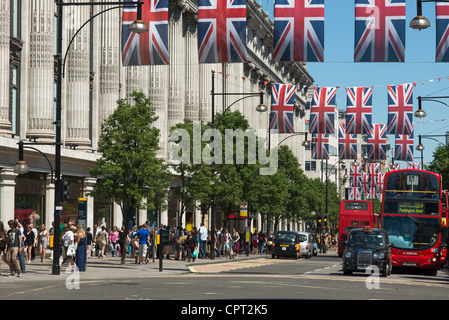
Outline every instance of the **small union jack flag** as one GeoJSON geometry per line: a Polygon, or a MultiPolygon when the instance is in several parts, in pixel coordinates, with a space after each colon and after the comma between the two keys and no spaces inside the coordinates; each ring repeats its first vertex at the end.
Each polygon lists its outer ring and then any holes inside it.
{"type": "Polygon", "coordinates": [[[388,164],[388,171],[400,170],[401,165],[398,163],[390,163],[392,164],[388,164]]]}
{"type": "Polygon", "coordinates": [[[349,134],[345,132],[345,124],[343,123],[339,123],[339,159],[357,159],[357,135],[355,134],[349,134]]]}
{"type": "Polygon", "coordinates": [[[349,194],[348,196],[349,200],[357,200],[361,199],[361,196],[360,187],[350,187],[349,190],[349,194]]]}
{"type": "Polygon", "coordinates": [[[355,39],[354,62],[404,62],[405,58],[406,13],[405,0],[355,0],[355,39]]]}
{"type": "Polygon", "coordinates": [[[422,162],[416,163],[409,163],[411,162],[407,163],[407,168],[410,169],[420,169],[421,163],[422,162]]]}
{"type": "Polygon", "coordinates": [[[218,63],[247,62],[246,33],[246,0],[198,0],[198,41],[199,63],[218,63]]]}
{"type": "Polygon", "coordinates": [[[376,179],[376,183],[378,191],[381,195],[383,193],[384,183],[384,181],[385,173],[378,173],[376,179]]]}
{"type": "MultiPolygon", "coordinates": [[[[137,19],[137,7],[124,7],[122,21],[122,62],[124,66],[139,65],[165,65],[169,64],[168,36],[168,0],[147,0],[142,6],[142,20],[148,24],[149,31],[141,34],[134,33],[129,30],[130,24],[137,19]]],[[[132,0],[125,0],[125,2],[135,2],[132,0]]]]}
{"type": "Polygon", "coordinates": [[[274,51],[273,53],[274,61],[299,61],[320,62],[324,61],[324,0],[275,0],[274,11],[274,51]]]}
{"type": "Polygon", "coordinates": [[[368,136],[367,140],[368,152],[368,158],[371,160],[385,160],[387,157],[387,142],[386,129],[386,125],[382,124],[374,124],[371,132],[368,136]]]}
{"type": "Polygon", "coordinates": [[[354,134],[366,134],[370,133],[372,124],[372,99],[373,87],[353,87],[351,88],[346,88],[347,96],[346,121],[346,132],[354,134]]]}
{"type": "Polygon", "coordinates": [[[329,159],[329,134],[313,134],[312,137],[311,150],[312,154],[311,158],[314,159],[329,159]]]}
{"type": "Polygon", "coordinates": [[[368,163],[368,171],[370,178],[370,187],[372,188],[376,188],[377,190],[377,176],[379,172],[380,164],[376,163],[368,163]]]}
{"type": "Polygon", "coordinates": [[[335,123],[336,97],[337,87],[314,87],[315,91],[313,96],[310,113],[310,120],[309,133],[328,133],[335,134],[335,123]]]}
{"type": "Polygon", "coordinates": [[[413,161],[414,143],[414,135],[413,130],[411,135],[396,135],[395,138],[395,152],[394,159],[396,160],[409,161],[413,161]]]}
{"type": "Polygon", "coordinates": [[[294,99],[295,91],[296,87],[292,85],[280,84],[272,84],[271,104],[270,121],[270,130],[273,130],[278,133],[294,133],[293,111],[294,107],[294,99]]]}
{"type": "Polygon", "coordinates": [[[436,5],[436,62],[449,62],[449,3],[445,2],[438,2],[437,0],[436,5]]]}
{"type": "Polygon", "coordinates": [[[413,88],[414,86],[411,82],[410,84],[394,85],[388,85],[388,111],[387,134],[400,134],[411,135],[413,130],[413,88]]]}
{"type": "Polygon", "coordinates": [[[369,173],[365,172],[362,172],[361,184],[360,189],[361,187],[361,193],[368,194],[369,192],[370,186],[371,184],[370,177],[369,173]]]}
{"type": "Polygon", "coordinates": [[[350,167],[350,174],[349,181],[350,187],[360,187],[361,185],[362,178],[363,166],[361,163],[357,163],[355,164],[351,164],[350,167]]]}

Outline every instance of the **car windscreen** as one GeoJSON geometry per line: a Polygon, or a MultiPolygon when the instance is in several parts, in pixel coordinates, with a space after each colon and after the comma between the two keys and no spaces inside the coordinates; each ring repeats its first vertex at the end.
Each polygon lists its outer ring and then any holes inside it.
{"type": "Polygon", "coordinates": [[[350,234],[349,241],[348,240],[349,245],[354,247],[373,248],[384,247],[385,245],[385,239],[384,235],[380,234],[354,233],[356,234],[350,234]]]}
{"type": "Polygon", "coordinates": [[[275,239],[275,240],[284,241],[294,241],[295,239],[296,234],[292,233],[277,233],[275,239]]]}

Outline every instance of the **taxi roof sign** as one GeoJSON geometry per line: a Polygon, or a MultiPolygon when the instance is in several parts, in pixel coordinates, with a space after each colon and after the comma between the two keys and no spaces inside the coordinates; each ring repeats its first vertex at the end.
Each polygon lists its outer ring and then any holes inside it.
{"type": "Polygon", "coordinates": [[[374,230],[367,228],[362,229],[363,232],[371,232],[374,230]]]}

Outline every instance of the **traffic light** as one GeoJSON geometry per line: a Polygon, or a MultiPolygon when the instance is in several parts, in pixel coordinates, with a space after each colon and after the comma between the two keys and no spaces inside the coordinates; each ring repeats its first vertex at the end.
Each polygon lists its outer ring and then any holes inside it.
{"type": "Polygon", "coordinates": [[[323,217],[323,227],[326,228],[328,227],[328,221],[327,214],[324,214],[323,217]]]}
{"type": "Polygon", "coordinates": [[[321,230],[323,223],[323,219],[321,214],[318,214],[317,219],[317,230],[321,230]]]}
{"type": "Polygon", "coordinates": [[[62,197],[63,201],[68,200],[69,196],[69,182],[65,180],[62,180],[62,197]]]}

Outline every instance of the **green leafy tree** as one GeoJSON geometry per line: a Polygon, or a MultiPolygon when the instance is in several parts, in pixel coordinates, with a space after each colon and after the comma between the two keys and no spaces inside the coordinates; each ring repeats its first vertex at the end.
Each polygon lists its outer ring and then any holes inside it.
{"type": "MultiPolygon", "coordinates": [[[[149,99],[141,92],[135,92],[131,94],[132,102],[122,99],[118,100],[116,110],[102,123],[98,149],[102,156],[96,162],[96,167],[89,169],[91,176],[97,178],[97,182],[92,192],[93,197],[102,195],[113,198],[116,203],[122,208],[125,229],[129,227],[131,213],[147,207],[147,203],[154,203],[154,199],[158,198],[159,203],[163,202],[164,195],[160,193],[159,187],[166,188],[168,179],[167,168],[162,164],[162,160],[156,156],[159,149],[159,130],[153,124],[158,119],[149,99]],[[144,200],[148,199],[146,204],[144,200]]],[[[122,264],[124,264],[126,255],[122,255],[122,264]]]]}
{"type": "MultiPolygon", "coordinates": [[[[433,154],[434,159],[424,168],[427,170],[432,171],[440,174],[444,177],[449,177],[449,146],[439,145],[435,150],[433,154]]],[[[442,188],[445,190],[449,190],[449,179],[442,178],[442,188]]]]}

